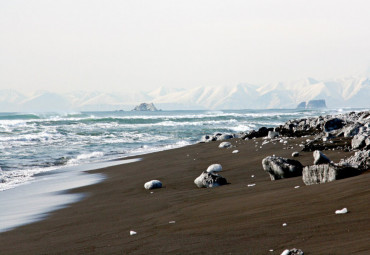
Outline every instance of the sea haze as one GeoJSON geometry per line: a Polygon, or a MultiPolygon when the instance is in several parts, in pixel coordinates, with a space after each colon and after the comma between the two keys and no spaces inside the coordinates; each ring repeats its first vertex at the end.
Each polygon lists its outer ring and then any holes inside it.
{"type": "Polygon", "coordinates": [[[256,129],[262,126],[271,127],[281,124],[290,119],[329,114],[339,112],[335,110],[235,110],[233,111],[169,111],[147,112],[86,112],[69,114],[49,113],[38,114],[22,113],[0,113],[0,149],[1,153],[0,170],[0,191],[12,188],[25,183],[36,180],[38,175],[63,168],[82,164],[109,160],[180,147],[196,143],[202,135],[217,132],[234,133],[256,129]]]}

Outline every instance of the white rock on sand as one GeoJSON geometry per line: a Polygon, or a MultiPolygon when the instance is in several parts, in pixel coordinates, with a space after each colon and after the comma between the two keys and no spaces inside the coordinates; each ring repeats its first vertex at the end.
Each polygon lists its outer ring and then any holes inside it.
{"type": "Polygon", "coordinates": [[[239,152],[239,150],[235,150],[231,152],[234,153],[234,154],[239,152]]]}
{"type": "Polygon", "coordinates": [[[209,173],[215,172],[219,172],[222,171],[222,166],[219,164],[213,164],[209,166],[206,171],[209,173]]]}
{"type": "Polygon", "coordinates": [[[335,213],[336,214],[346,214],[348,212],[347,208],[344,208],[340,210],[336,210],[335,213]]]}
{"type": "Polygon", "coordinates": [[[224,142],[220,143],[221,144],[217,147],[222,148],[227,148],[232,146],[230,142],[224,142]]]}
{"type": "Polygon", "coordinates": [[[138,234],[137,233],[137,232],[131,230],[130,233],[131,236],[134,235],[138,234]]]}
{"type": "Polygon", "coordinates": [[[150,181],[145,183],[144,186],[145,189],[149,190],[151,189],[162,188],[162,183],[158,180],[152,180],[150,181]]]}

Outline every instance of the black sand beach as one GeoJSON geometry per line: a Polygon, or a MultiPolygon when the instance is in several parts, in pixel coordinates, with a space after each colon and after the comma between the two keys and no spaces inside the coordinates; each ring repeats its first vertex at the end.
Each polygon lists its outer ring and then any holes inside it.
{"type": "MultiPolygon", "coordinates": [[[[43,221],[23,226],[11,231],[0,234],[0,254],[280,254],[284,249],[300,248],[307,254],[370,254],[370,231],[370,202],[369,170],[358,176],[323,184],[305,186],[300,177],[271,181],[267,173],[263,171],[261,162],[264,157],[273,155],[291,158],[292,151],[300,151],[300,147],[295,145],[305,138],[289,139],[288,144],[278,143],[269,143],[260,148],[263,138],[250,140],[234,139],[229,140],[235,147],[228,149],[220,149],[217,142],[193,145],[181,148],[144,155],[141,161],[97,170],[107,176],[106,180],[100,183],[70,191],[88,194],[87,198],[66,208],[56,211],[43,221]],[[206,189],[198,189],[193,182],[196,177],[210,165],[219,162],[223,167],[222,174],[230,184],[224,186],[206,189]],[[163,181],[164,188],[150,191],[144,189],[143,184],[153,178],[163,181]],[[347,207],[350,213],[337,216],[334,211],[347,207]],[[130,236],[130,230],[137,231],[136,235],[130,236]],[[236,149],[240,152],[235,154],[231,152],[236,149]],[[294,148],[286,149],[290,144],[294,148]],[[256,185],[248,187],[248,183],[256,185]]],[[[351,156],[353,152],[329,150],[324,153],[336,163],[342,158],[351,156]]],[[[311,165],[313,160],[312,152],[301,152],[297,159],[304,165],[311,165]]]]}

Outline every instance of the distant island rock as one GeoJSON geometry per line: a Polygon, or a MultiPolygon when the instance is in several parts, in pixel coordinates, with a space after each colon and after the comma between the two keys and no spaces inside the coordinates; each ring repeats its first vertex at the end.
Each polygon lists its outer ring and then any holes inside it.
{"type": "Polygon", "coordinates": [[[132,111],[159,111],[154,105],[153,103],[147,104],[149,103],[141,103],[141,104],[135,107],[132,111]]]}
{"type": "Polygon", "coordinates": [[[302,102],[296,107],[299,109],[308,109],[323,108],[327,108],[325,100],[321,99],[319,100],[311,100],[306,103],[307,102],[302,102]]]}

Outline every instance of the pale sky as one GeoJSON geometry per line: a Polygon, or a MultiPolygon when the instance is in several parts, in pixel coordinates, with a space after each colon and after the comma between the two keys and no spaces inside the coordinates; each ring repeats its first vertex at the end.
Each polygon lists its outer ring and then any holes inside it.
{"type": "Polygon", "coordinates": [[[108,91],[149,90],[162,86],[184,88],[203,86],[232,86],[243,82],[258,84],[312,77],[316,79],[330,79],[362,74],[370,71],[370,1],[366,0],[307,0],[227,0],[223,1],[209,0],[119,0],[115,1],[81,0],[52,1],[48,0],[0,0],[0,89],[14,88],[21,91],[48,90],[58,92],[77,90],[104,90],[108,91]]]}

